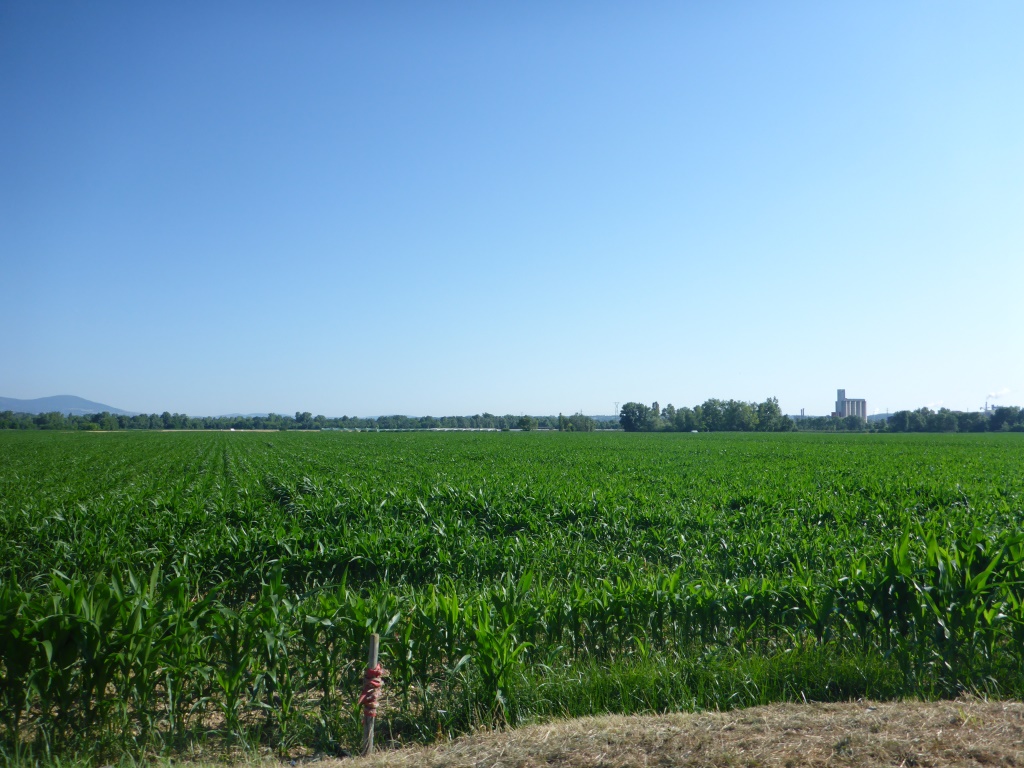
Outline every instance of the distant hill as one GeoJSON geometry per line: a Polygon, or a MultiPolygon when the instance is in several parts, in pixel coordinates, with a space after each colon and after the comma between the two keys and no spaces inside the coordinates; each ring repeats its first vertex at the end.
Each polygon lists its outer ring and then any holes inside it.
{"type": "Polygon", "coordinates": [[[136,415],[135,413],[100,403],[89,401],[73,395],[59,395],[55,396],[24,400],[4,397],[0,397],[0,411],[12,411],[18,413],[37,414],[57,411],[67,415],[83,415],[106,412],[116,415],[136,415]]]}

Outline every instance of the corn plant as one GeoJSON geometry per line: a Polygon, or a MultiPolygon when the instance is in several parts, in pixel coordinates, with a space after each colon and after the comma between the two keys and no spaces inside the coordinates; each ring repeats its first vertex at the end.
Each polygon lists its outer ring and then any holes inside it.
{"type": "Polygon", "coordinates": [[[968,689],[1024,696],[1024,445],[1018,435],[631,435],[365,434],[122,434],[102,440],[79,434],[0,434],[0,749],[103,756],[180,751],[207,740],[270,747],[282,755],[297,746],[336,751],[357,741],[357,698],[369,634],[379,633],[387,678],[380,722],[395,739],[422,739],[553,714],[722,706],[802,697],[808,691],[835,697],[953,695],[968,689]]]}

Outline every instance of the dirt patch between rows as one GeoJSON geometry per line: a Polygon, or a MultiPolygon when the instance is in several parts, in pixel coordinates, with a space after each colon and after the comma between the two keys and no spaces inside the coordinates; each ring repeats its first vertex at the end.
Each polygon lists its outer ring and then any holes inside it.
{"type": "Polygon", "coordinates": [[[929,768],[952,766],[1024,766],[1024,703],[964,699],[942,702],[807,704],[771,705],[723,713],[671,714],[656,716],[605,716],[555,722],[502,732],[477,733],[442,745],[385,751],[367,758],[325,762],[340,768],[369,768],[374,765],[434,768],[525,768],[529,766],[580,768],[654,766],[723,768],[815,766],[929,768]]]}

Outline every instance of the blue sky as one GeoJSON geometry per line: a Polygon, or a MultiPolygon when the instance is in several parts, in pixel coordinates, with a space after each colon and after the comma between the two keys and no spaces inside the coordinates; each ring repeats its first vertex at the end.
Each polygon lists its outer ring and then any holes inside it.
{"type": "Polygon", "coordinates": [[[331,415],[609,412],[626,400],[693,405],[711,397],[757,400],[776,395],[786,412],[828,413],[839,386],[877,412],[924,405],[973,410],[992,392],[1003,402],[1024,403],[1024,5],[1017,3],[450,3],[54,3],[0,2],[0,261],[1,395],[25,398],[72,393],[130,410],[201,414],[304,410],[331,415]]]}

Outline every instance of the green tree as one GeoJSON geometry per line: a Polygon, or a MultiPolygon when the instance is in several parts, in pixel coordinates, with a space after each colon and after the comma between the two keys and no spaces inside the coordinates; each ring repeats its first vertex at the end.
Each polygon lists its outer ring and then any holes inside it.
{"type": "Polygon", "coordinates": [[[936,413],[931,415],[928,420],[928,430],[934,432],[956,432],[958,429],[958,420],[955,413],[946,408],[942,408],[936,413]]]}
{"type": "Polygon", "coordinates": [[[652,427],[651,411],[650,407],[644,404],[636,402],[628,402],[621,407],[620,414],[620,424],[626,432],[648,431],[652,427]]]}
{"type": "Polygon", "coordinates": [[[911,422],[910,418],[911,412],[907,410],[901,410],[892,414],[887,420],[889,430],[893,432],[909,432],[911,422]]]}
{"type": "Polygon", "coordinates": [[[686,407],[676,409],[673,420],[674,428],[679,431],[684,431],[688,432],[701,429],[697,411],[686,407]]]}
{"type": "Polygon", "coordinates": [[[789,431],[795,427],[794,422],[783,414],[776,398],[771,397],[756,406],[757,416],[757,429],[760,431],[789,431]]]}
{"type": "Polygon", "coordinates": [[[968,412],[964,413],[956,413],[957,421],[957,430],[961,432],[982,432],[986,430],[986,421],[983,414],[978,412],[968,412]]]}
{"type": "Polygon", "coordinates": [[[107,431],[116,431],[118,428],[118,422],[117,417],[105,411],[98,414],[94,414],[90,417],[93,423],[97,424],[99,429],[107,431]]]}
{"type": "Polygon", "coordinates": [[[582,414],[581,411],[568,417],[559,413],[558,422],[558,428],[560,431],[583,432],[591,432],[595,430],[596,426],[595,420],[582,414]]]}
{"type": "Polygon", "coordinates": [[[701,412],[701,416],[702,428],[711,431],[721,431],[727,428],[726,426],[725,409],[726,403],[717,399],[712,398],[707,400],[700,406],[701,412]]]}
{"type": "Polygon", "coordinates": [[[866,427],[866,421],[861,416],[855,415],[850,415],[843,418],[841,423],[843,428],[847,431],[863,431],[866,427]]]}
{"type": "Polygon", "coordinates": [[[518,428],[524,431],[532,431],[536,429],[538,425],[537,419],[533,417],[524,415],[518,419],[518,428]]]}
{"type": "Polygon", "coordinates": [[[63,413],[55,411],[39,414],[33,417],[33,421],[40,429],[49,430],[59,430],[67,428],[67,423],[63,413]]]}
{"type": "Polygon", "coordinates": [[[661,409],[658,401],[654,401],[650,409],[649,422],[648,428],[651,430],[658,430],[662,425],[661,409]]]}
{"type": "Polygon", "coordinates": [[[1008,407],[997,407],[992,413],[989,419],[989,429],[992,431],[1008,431],[1011,427],[1017,423],[1017,418],[1020,412],[1020,408],[1013,406],[1008,407]]]}
{"type": "Polygon", "coordinates": [[[724,424],[722,428],[729,431],[753,431],[757,426],[757,412],[752,404],[731,399],[725,404],[724,413],[724,424]]]}

